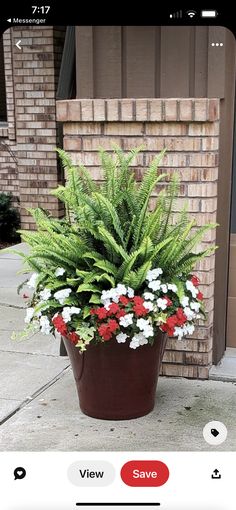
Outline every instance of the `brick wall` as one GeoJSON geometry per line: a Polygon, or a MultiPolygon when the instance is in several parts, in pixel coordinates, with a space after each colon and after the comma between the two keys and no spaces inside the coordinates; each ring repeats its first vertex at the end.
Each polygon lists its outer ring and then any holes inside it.
{"type": "Polygon", "coordinates": [[[13,195],[15,199],[14,204],[16,207],[18,204],[17,200],[19,197],[18,170],[17,165],[17,149],[15,141],[15,122],[14,99],[13,77],[12,68],[11,39],[10,31],[9,30],[3,34],[4,63],[4,68],[5,80],[1,76],[2,84],[5,81],[5,96],[6,101],[7,117],[8,122],[7,125],[0,125],[0,191],[10,191],[13,195]]]}
{"type": "MultiPolygon", "coordinates": [[[[125,150],[144,144],[146,149],[136,157],[134,165],[138,181],[142,176],[143,171],[158,152],[166,146],[167,151],[160,170],[171,175],[175,170],[181,175],[181,193],[176,205],[176,211],[180,210],[187,198],[190,213],[196,220],[198,226],[216,221],[219,130],[219,101],[215,99],[127,99],[57,101],[57,120],[63,122],[64,148],[69,151],[75,163],[82,163],[88,167],[92,176],[99,182],[102,178],[98,153],[99,146],[111,151],[113,142],[119,145],[125,150]]],[[[169,338],[162,366],[162,373],[166,375],[200,378],[207,378],[212,359],[213,311],[214,301],[214,272],[215,256],[211,255],[199,263],[196,269],[202,283],[201,289],[205,297],[205,304],[208,314],[207,321],[199,323],[194,335],[182,341],[169,338]]],[[[204,237],[203,246],[206,247],[215,242],[215,231],[211,231],[204,237]]]]}
{"type": "Polygon", "coordinates": [[[57,139],[55,101],[59,67],[64,38],[64,28],[60,27],[56,30],[52,27],[30,26],[32,27],[14,27],[4,33],[4,55],[8,125],[4,133],[0,131],[0,145],[10,148],[10,153],[1,149],[0,158],[1,190],[6,191],[11,191],[20,198],[21,223],[23,228],[30,229],[33,225],[33,220],[25,208],[39,205],[46,208],[56,216],[61,215],[62,210],[55,198],[49,195],[49,190],[56,187],[61,178],[55,151],[57,139]],[[21,39],[21,51],[14,44],[21,39]]]}
{"type": "Polygon", "coordinates": [[[0,37],[0,77],[1,75],[0,84],[0,122],[4,122],[6,119],[6,98],[5,79],[4,64],[3,45],[3,41],[0,37]]]}

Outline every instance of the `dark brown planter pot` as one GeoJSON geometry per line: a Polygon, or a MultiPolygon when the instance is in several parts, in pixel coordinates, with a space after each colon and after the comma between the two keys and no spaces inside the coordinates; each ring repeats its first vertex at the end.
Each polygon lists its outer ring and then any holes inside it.
{"type": "Polygon", "coordinates": [[[157,382],[161,363],[166,343],[166,335],[159,332],[155,339],[154,345],[146,344],[134,350],[129,347],[129,343],[118,343],[114,337],[107,342],[89,346],[83,354],[67,339],[63,339],[72,367],[77,388],[81,409],[84,414],[95,418],[111,420],[124,420],[141,417],[152,411],[154,407],[157,382]]]}

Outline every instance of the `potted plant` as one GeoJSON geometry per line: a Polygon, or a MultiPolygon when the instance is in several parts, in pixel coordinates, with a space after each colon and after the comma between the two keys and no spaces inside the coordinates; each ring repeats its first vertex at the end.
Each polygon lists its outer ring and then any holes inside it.
{"type": "Polygon", "coordinates": [[[74,167],[68,154],[58,148],[58,153],[67,174],[67,183],[51,193],[65,203],[66,216],[62,219],[55,219],[39,208],[30,211],[35,221],[37,230],[33,232],[20,231],[23,239],[31,247],[29,255],[21,254],[29,270],[35,272],[26,283],[35,290],[26,312],[26,333],[38,330],[45,334],[58,333],[62,336],[71,362],[78,391],[82,411],[91,416],[104,419],[128,419],[145,415],[153,409],[157,380],[167,336],[181,337],[193,334],[195,321],[204,315],[203,296],[199,289],[199,279],[191,273],[195,263],[212,252],[214,247],[196,253],[194,250],[208,229],[216,227],[210,224],[194,230],[195,221],[189,219],[186,207],[177,215],[174,211],[174,203],[178,194],[179,184],[177,174],[159,192],[154,209],[150,210],[150,200],[153,192],[167,175],[158,173],[158,167],[162,159],[164,151],[154,158],[150,166],[144,173],[141,183],[137,183],[131,164],[140,149],[134,149],[128,155],[115,147],[114,157],[101,149],[100,154],[104,183],[95,183],[84,166],[74,167]]]}

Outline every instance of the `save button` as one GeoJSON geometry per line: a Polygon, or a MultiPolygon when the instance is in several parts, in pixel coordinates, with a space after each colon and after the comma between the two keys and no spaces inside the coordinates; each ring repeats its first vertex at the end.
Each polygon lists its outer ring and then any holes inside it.
{"type": "Polygon", "coordinates": [[[160,461],[150,460],[144,460],[140,461],[130,461],[124,464],[121,470],[121,477],[123,482],[127,485],[132,486],[149,487],[151,486],[156,487],[164,485],[167,481],[169,477],[169,470],[166,464],[160,461]]]}

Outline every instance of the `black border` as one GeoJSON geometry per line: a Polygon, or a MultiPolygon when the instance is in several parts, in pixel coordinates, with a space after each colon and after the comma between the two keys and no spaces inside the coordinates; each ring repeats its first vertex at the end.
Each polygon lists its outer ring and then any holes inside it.
{"type": "MultiPolygon", "coordinates": [[[[12,26],[18,26],[22,24],[7,23],[7,19],[12,18],[26,19],[41,18],[46,18],[46,24],[41,26],[78,25],[129,25],[134,26],[138,25],[177,26],[223,26],[231,30],[236,36],[236,22],[233,13],[233,8],[223,4],[218,4],[208,0],[198,5],[189,4],[185,7],[182,3],[173,5],[157,5],[154,11],[151,4],[144,9],[132,9],[130,14],[127,10],[127,5],[120,3],[119,8],[115,10],[115,15],[111,11],[110,4],[94,5],[93,8],[85,2],[78,3],[73,0],[61,0],[60,4],[55,0],[26,0],[15,3],[14,0],[10,0],[1,4],[0,33],[12,26]],[[32,3],[39,6],[50,5],[51,9],[47,15],[32,15],[32,3]],[[209,18],[205,19],[200,16],[200,11],[205,9],[216,10],[218,14],[216,18],[209,18]],[[182,18],[174,18],[170,19],[170,14],[182,10],[182,18]],[[186,12],[192,9],[198,13],[190,19],[186,12]]],[[[24,24],[24,27],[33,26],[36,24],[24,24]]]]}

